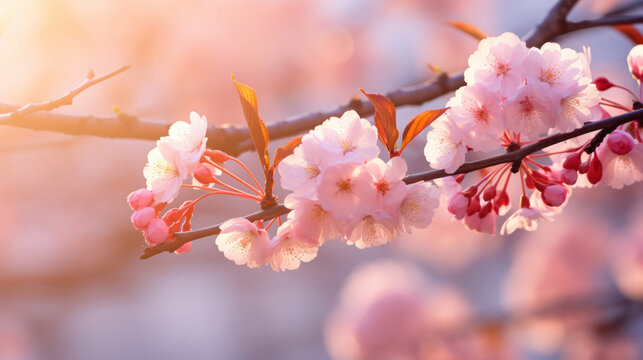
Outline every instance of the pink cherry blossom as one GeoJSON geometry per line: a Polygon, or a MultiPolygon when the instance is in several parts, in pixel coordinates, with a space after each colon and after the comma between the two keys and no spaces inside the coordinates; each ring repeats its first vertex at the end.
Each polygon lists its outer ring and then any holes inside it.
{"type": "Polygon", "coordinates": [[[556,125],[555,129],[562,132],[567,132],[582,127],[584,123],[602,119],[602,112],[599,104],[601,97],[595,85],[590,82],[590,78],[584,78],[580,80],[578,89],[567,96],[561,99],[558,104],[553,103],[554,115],[556,121],[556,125]]]}
{"type": "Polygon", "coordinates": [[[449,119],[445,114],[434,122],[432,130],[427,133],[427,143],[424,150],[424,154],[433,169],[443,169],[448,173],[453,173],[464,163],[467,150],[464,142],[467,135],[453,123],[449,119]]]}
{"type": "Polygon", "coordinates": [[[188,177],[188,169],[181,157],[181,152],[174,147],[167,141],[157,141],[157,147],[148,152],[147,163],[143,171],[144,176],[146,180],[147,189],[154,193],[154,199],[155,203],[169,203],[176,197],[184,180],[188,177]]]}
{"type": "Polygon", "coordinates": [[[360,118],[359,114],[353,110],[348,110],[340,118],[332,117],[313,129],[311,133],[323,148],[342,155],[348,161],[363,162],[375,158],[379,153],[379,149],[377,146],[377,129],[365,119],[360,118]]]}
{"type": "Polygon", "coordinates": [[[554,99],[560,99],[572,94],[578,88],[580,79],[584,74],[585,63],[579,53],[571,49],[567,48],[561,49],[560,44],[548,42],[544,44],[541,48],[532,47],[529,51],[522,64],[522,67],[529,86],[536,86],[539,92],[547,93],[547,96],[554,99]]]}
{"type": "Polygon", "coordinates": [[[355,163],[341,163],[329,167],[322,173],[319,185],[317,197],[324,210],[328,211],[332,216],[339,220],[347,220],[360,218],[370,210],[374,204],[376,199],[376,190],[373,184],[371,176],[368,172],[363,164],[355,163]]]}
{"type": "Polygon", "coordinates": [[[640,84],[643,77],[643,45],[640,44],[633,47],[630,51],[627,57],[627,61],[630,72],[636,81],[640,84]]]}
{"type": "Polygon", "coordinates": [[[149,225],[152,220],[156,218],[156,213],[153,207],[145,207],[135,211],[132,215],[131,220],[134,227],[139,230],[143,230],[149,225]]]}
{"type": "Polygon", "coordinates": [[[299,268],[301,262],[309,262],[317,256],[318,246],[311,246],[308,242],[298,239],[293,232],[293,220],[288,220],[279,227],[276,237],[271,240],[268,245],[266,251],[266,263],[270,265],[274,271],[294,270],[299,268]]]}
{"type": "Polygon", "coordinates": [[[619,155],[614,153],[609,145],[604,142],[597,150],[597,153],[602,165],[602,176],[600,180],[601,184],[607,185],[616,189],[620,189],[624,186],[630,185],[636,182],[643,180],[643,144],[637,142],[633,146],[632,150],[628,153],[624,155],[619,155]]]}
{"type": "Polygon", "coordinates": [[[521,205],[519,209],[508,218],[506,220],[501,229],[501,235],[510,234],[519,229],[523,229],[527,231],[531,231],[536,230],[541,219],[548,219],[543,216],[543,211],[539,209],[530,206],[530,201],[524,194],[521,199],[521,205]]]}
{"type": "Polygon", "coordinates": [[[409,234],[413,228],[421,229],[429,227],[439,205],[440,197],[440,193],[439,189],[427,182],[418,182],[407,186],[406,194],[400,206],[399,210],[401,217],[401,228],[409,234]]]}
{"type": "Polygon", "coordinates": [[[135,191],[129,194],[127,198],[127,201],[132,210],[137,210],[152,205],[154,198],[154,194],[150,191],[144,188],[135,191]]]}
{"type": "Polygon", "coordinates": [[[461,129],[469,133],[466,144],[475,150],[488,151],[496,149],[501,146],[500,135],[504,130],[504,126],[500,104],[502,100],[500,96],[497,92],[491,92],[481,86],[465,86],[457,90],[454,97],[450,99],[446,106],[450,108],[448,118],[452,121],[461,129]]]}
{"type": "Polygon", "coordinates": [[[323,168],[328,165],[338,163],[342,156],[339,152],[331,151],[321,146],[317,140],[312,135],[308,134],[302,138],[302,144],[296,148],[292,154],[284,159],[279,165],[278,169],[280,176],[281,186],[285,189],[290,190],[299,195],[314,198],[316,193],[318,180],[323,168]]]}
{"type": "Polygon", "coordinates": [[[407,190],[407,185],[401,180],[405,177],[407,170],[407,165],[405,160],[398,156],[392,158],[386,163],[378,158],[372,160],[365,164],[367,170],[372,177],[373,184],[376,190],[376,202],[375,207],[390,214],[394,218],[398,216],[400,204],[404,198],[407,190]]]}
{"type": "Polygon", "coordinates": [[[496,229],[497,225],[497,214],[493,211],[489,211],[481,212],[483,211],[469,215],[468,213],[464,218],[464,223],[467,228],[474,231],[478,233],[495,235],[497,231],[496,229]]]}
{"type": "Polygon", "coordinates": [[[464,76],[468,85],[478,85],[484,87],[489,90],[498,92],[502,96],[506,96],[514,92],[523,84],[524,80],[521,69],[521,64],[527,53],[526,45],[514,33],[504,33],[499,36],[486,38],[479,42],[478,48],[468,59],[469,68],[465,70],[464,76]]]}
{"type": "Polygon", "coordinates": [[[269,236],[265,230],[243,218],[233,218],[223,223],[220,227],[221,231],[216,240],[216,244],[221,252],[223,252],[225,257],[239,265],[248,264],[246,265],[251,268],[259,267],[265,263],[266,249],[269,242],[269,236]]]}
{"type": "Polygon", "coordinates": [[[169,234],[169,229],[166,223],[162,219],[156,218],[150,221],[144,232],[144,236],[147,243],[151,245],[158,244],[165,241],[169,234]]]}
{"type": "Polygon", "coordinates": [[[207,128],[207,119],[195,112],[190,112],[190,123],[179,121],[172,124],[169,130],[169,136],[160,140],[166,139],[182,153],[182,159],[190,171],[193,171],[199,163],[200,159],[204,152],[207,140],[206,136],[207,128]]]}
{"type": "Polygon", "coordinates": [[[290,194],[286,198],[284,202],[285,206],[294,210],[289,213],[288,217],[292,222],[294,236],[311,245],[320,245],[328,240],[341,237],[342,233],[342,229],[341,224],[316,201],[290,194]]]}
{"type": "Polygon", "coordinates": [[[374,211],[369,214],[354,220],[347,225],[347,231],[346,244],[353,245],[360,249],[382,245],[388,242],[394,242],[397,233],[395,221],[386,213],[378,211],[374,211]]]}
{"type": "Polygon", "coordinates": [[[440,190],[443,195],[450,198],[452,196],[456,193],[461,192],[462,188],[461,184],[457,181],[455,176],[447,176],[449,177],[438,178],[434,180],[434,182],[440,190]]]}
{"type": "Polygon", "coordinates": [[[539,135],[544,133],[551,128],[555,126],[555,122],[552,116],[552,110],[549,100],[543,97],[543,93],[528,85],[507,100],[505,107],[505,123],[508,130],[518,133],[529,139],[537,139],[539,135]]]}

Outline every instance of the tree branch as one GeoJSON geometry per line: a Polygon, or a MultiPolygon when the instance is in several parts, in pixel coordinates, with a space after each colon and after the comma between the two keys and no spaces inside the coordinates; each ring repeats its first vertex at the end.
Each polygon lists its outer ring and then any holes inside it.
{"type": "Polygon", "coordinates": [[[49,111],[65,105],[71,105],[75,97],[82,92],[92,86],[109,79],[129,69],[131,66],[125,66],[99,77],[95,77],[94,72],[90,69],[85,80],[75,88],[69,91],[64,95],[56,99],[40,103],[30,103],[20,108],[5,114],[0,114],[0,124],[3,124],[7,120],[14,119],[28,115],[36,112],[49,111]]]}
{"type": "MultiPolygon", "coordinates": [[[[90,135],[113,138],[130,138],[156,140],[167,134],[170,124],[157,123],[143,121],[134,116],[123,114],[109,117],[64,115],[52,113],[34,113],[22,116],[18,115],[0,124],[37,130],[55,131],[75,135],[90,135]]],[[[643,22],[643,16],[630,16],[608,17],[579,22],[568,22],[565,18],[577,0],[561,0],[550,11],[542,22],[525,39],[528,46],[538,46],[559,36],[570,32],[600,26],[639,23],[643,22]]],[[[363,118],[372,115],[374,110],[369,101],[353,98],[345,105],[339,106],[329,111],[312,113],[294,117],[280,122],[274,122],[267,125],[269,136],[273,140],[292,136],[307,131],[332,116],[338,116],[350,109],[355,109],[363,118]]],[[[443,74],[434,81],[400,89],[384,94],[398,107],[412,105],[417,106],[455,90],[465,84],[463,74],[451,76],[443,74]]],[[[247,129],[229,125],[218,126],[210,125],[207,132],[208,147],[224,151],[236,155],[254,149],[247,129]]],[[[18,107],[0,103],[0,112],[14,112],[18,107]]]]}
{"type": "MultiPolygon", "coordinates": [[[[518,150],[480,160],[468,162],[459,167],[455,172],[450,174],[442,170],[433,170],[407,176],[402,180],[408,184],[456,175],[471,172],[499,164],[520,162],[527,156],[553,145],[585,134],[603,129],[612,129],[628,122],[643,119],[643,108],[631,112],[587,124],[580,128],[567,133],[556,134],[542,139],[518,150]]],[[[173,252],[188,242],[209,236],[219,234],[221,223],[213,226],[187,232],[175,233],[175,240],[152,246],[146,247],[140,258],[146,259],[163,252],[173,252]]],[[[267,220],[287,214],[290,210],[283,205],[279,205],[269,209],[251,214],[245,217],[248,221],[267,220]]]]}

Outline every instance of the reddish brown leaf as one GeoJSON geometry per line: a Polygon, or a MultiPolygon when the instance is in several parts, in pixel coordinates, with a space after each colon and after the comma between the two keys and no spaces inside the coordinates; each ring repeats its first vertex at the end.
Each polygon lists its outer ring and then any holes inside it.
{"type": "Polygon", "coordinates": [[[185,220],[181,228],[182,233],[183,232],[187,231],[191,231],[191,220],[194,210],[194,206],[190,206],[192,207],[189,207],[185,214],[185,220]]]}
{"type": "Polygon", "coordinates": [[[246,121],[257,152],[265,172],[270,168],[270,159],[268,154],[267,147],[269,141],[268,137],[268,133],[264,123],[259,116],[257,98],[253,89],[236,81],[233,74],[232,78],[238,92],[246,121]]]}
{"type": "Polygon", "coordinates": [[[399,133],[396,126],[396,112],[395,105],[386,97],[380,94],[373,94],[367,93],[362,89],[360,89],[373,105],[375,109],[374,121],[378,131],[378,136],[380,140],[391,154],[395,153],[396,142],[399,136],[399,133]]]}
{"type": "Polygon", "coordinates": [[[617,25],[613,27],[620,32],[629,39],[635,44],[643,44],[643,36],[634,26],[630,25],[617,25]]]}
{"type": "Polygon", "coordinates": [[[276,168],[279,163],[285,158],[293,153],[295,148],[300,145],[302,141],[302,137],[297,137],[292,139],[282,146],[277,149],[275,154],[275,158],[272,167],[276,168]]]}
{"type": "Polygon", "coordinates": [[[429,110],[422,113],[414,117],[407,125],[404,130],[400,152],[406,147],[410,141],[429,125],[435,120],[443,114],[448,108],[433,110],[429,110]]]}
{"type": "Polygon", "coordinates": [[[453,27],[465,33],[478,40],[481,40],[487,37],[488,37],[485,33],[478,28],[468,23],[464,22],[459,22],[455,21],[453,22],[449,22],[448,24],[453,27]]]}

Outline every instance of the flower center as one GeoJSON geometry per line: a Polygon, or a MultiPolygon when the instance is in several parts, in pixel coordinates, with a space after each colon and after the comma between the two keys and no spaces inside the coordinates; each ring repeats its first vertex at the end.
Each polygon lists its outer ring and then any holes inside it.
{"type": "Polygon", "coordinates": [[[344,194],[352,192],[353,186],[350,179],[342,179],[336,183],[337,188],[339,193],[344,193],[344,194]]]}
{"type": "Polygon", "coordinates": [[[383,195],[387,195],[386,194],[390,189],[388,182],[384,181],[381,181],[377,183],[376,186],[377,191],[383,195]]]}
{"type": "Polygon", "coordinates": [[[524,99],[520,101],[520,111],[525,114],[526,114],[530,113],[534,111],[534,107],[528,97],[525,97],[524,99]]]}

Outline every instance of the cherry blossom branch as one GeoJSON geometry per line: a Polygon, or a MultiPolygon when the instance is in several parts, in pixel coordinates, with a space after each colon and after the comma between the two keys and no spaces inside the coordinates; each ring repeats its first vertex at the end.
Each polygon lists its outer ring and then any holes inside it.
{"type": "MultiPolygon", "coordinates": [[[[447,173],[443,170],[433,170],[410,175],[404,178],[405,183],[410,184],[422,181],[427,181],[470,172],[505,163],[520,164],[525,157],[553,145],[596,131],[603,130],[609,132],[618,126],[633,121],[643,119],[643,108],[631,112],[587,124],[582,127],[567,133],[561,133],[550,136],[511,152],[475,161],[466,162],[453,173],[447,173]]],[[[141,259],[146,259],[164,252],[173,252],[188,242],[209,236],[219,234],[221,224],[186,232],[175,233],[175,240],[144,248],[141,259]]],[[[245,217],[248,221],[267,220],[287,214],[290,210],[283,205],[278,205],[271,208],[251,214],[245,217]]]]}
{"type": "MultiPolygon", "coordinates": [[[[167,134],[170,124],[156,123],[141,120],[135,116],[124,114],[109,117],[66,115],[44,112],[27,114],[19,114],[4,120],[0,124],[36,130],[44,130],[76,135],[91,135],[112,138],[128,138],[156,140],[167,134]]],[[[566,20],[567,15],[578,0],[561,0],[550,11],[544,19],[525,39],[528,46],[539,46],[561,35],[578,30],[601,26],[624,24],[643,23],[643,16],[630,16],[608,17],[579,22],[570,22],[566,20]]],[[[311,113],[272,123],[267,126],[270,138],[274,140],[289,137],[307,131],[332,116],[337,116],[353,108],[363,117],[372,115],[375,111],[369,101],[353,98],[347,103],[329,111],[311,113]]],[[[455,90],[465,84],[463,74],[449,76],[444,72],[433,81],[407,87],[384,94],[396,107],[407,106],[417,106],[455,90]]],[[[236,155],[253,149],[248,129],[229,125],[218,126],[210,125],[207,132],[208,147],[221,150],[231,154],[236,155]]],[[[0,104],[0,112],[9,113],[20,109],[15,105],[0,104]]]]}
{"type": "Polygon", "coordinates": [[[96,78],[93,70],[89,70],[85,80],[75,88],[69,91],[64,95],[56,99],[40,103],[31,103],[5,114],[0,114],[0,124],[7,120],[13,120],[37,112],[48,111],[56,109],[56,108],[72,104],[74,98],[83,91],[97,84],[107,80],[129,69],[131,66],[124,66],[118,69],[96,78]]]}

